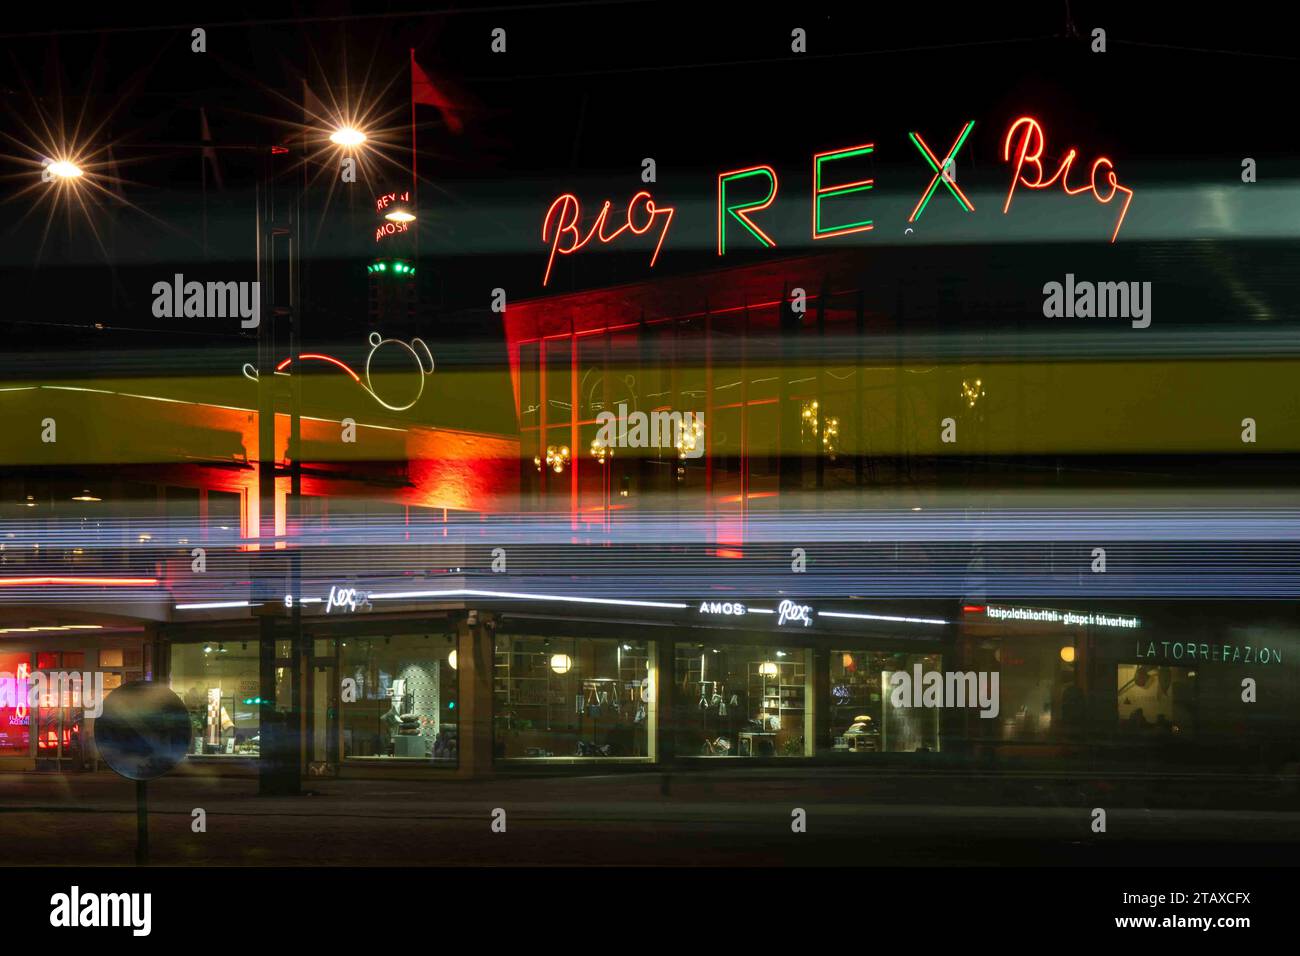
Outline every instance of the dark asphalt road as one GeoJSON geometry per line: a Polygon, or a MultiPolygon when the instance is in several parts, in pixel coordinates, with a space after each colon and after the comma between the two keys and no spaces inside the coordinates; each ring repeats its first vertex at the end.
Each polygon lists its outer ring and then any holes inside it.
{"type": "MultiPolygon", "coordinates": [[[[724,772],[606,774],[575,777],[421,780],[311,781],[312,796],[261,798],[249,778],[173,777],[150,784],[152,863],[159,865],[231,865],[348,866],[385,865],[990,865],[1289,865],[1300,858],[1300,804],[1293,778],[1177,774],[1085,777],[1044,774],[1005,774],[730,770],[724,772]],[[1106,809],[1106,833],[1092,832],[1092,809],[1106,809]],[[807,811],[807,832],[791,832],[794,808],[807,811]],[[506,832],[492,832],[492,813],[505,809],[506,832]],[[206,832],[192,831],[195,808],[206,811],[206,832]]],[[[107,774],[73,776],[6,774],[0,776],[0,828],[23,836],[22,864],[81,866],[131,864],[135,837],[134,785],[107,774]]]]}

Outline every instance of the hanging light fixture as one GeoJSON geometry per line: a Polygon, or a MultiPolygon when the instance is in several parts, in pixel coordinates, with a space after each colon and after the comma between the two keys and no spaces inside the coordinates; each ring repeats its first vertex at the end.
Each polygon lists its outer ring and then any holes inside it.
{"type": "Polygon", "coordinates": [[[572,660],[567,654],[558,653],[551,656],[549,664],[553,672],[558,675],[562,675],[568,672],[572,666],[572,660]]]}
{"type": "Polygon", "coordinates": [[[688,459],[696,451],[703,436],[703,424],[698,417],[694,417],[688,428],[680,428],[676,443],[680,459],[688,459]]]}
{"type": "MultiPolygon", "coordinates": [[[[570,461],[571,455],[569,446],[560,446],[548,445],[546,451],[545,465],[557,474],[561,474],[570,461]]],[[[540,471],[541,460],[535,457],[534,461],[540,471]]]]}
{"type": "Polygon", "coordinates": [[[961,387],[961,392],[963,400],[967,403],[967,408],[974,408],[977,402],[980,398],[984,397],[985,393],[980,379],[975,379],[974,381],[964,380],[961,387]]]}

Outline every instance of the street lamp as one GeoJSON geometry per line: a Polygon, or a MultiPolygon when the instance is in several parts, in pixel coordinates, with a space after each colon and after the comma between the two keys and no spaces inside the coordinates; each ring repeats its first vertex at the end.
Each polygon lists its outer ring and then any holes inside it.
{"type": "Polygon", "coordinates": [[[366,134],[350,126],[340,128],[331,133],[330,140],[337,145],[347,148],[358,146],[364,143],[367,139],[366,134]]]}
{"type": "Polygon", "coordinates": [[[65,160],[60,160],[49,163],[47,168],[52,177],[64,180],[76,179],[83,175],[83,170],[72,162],[65,160]]]}

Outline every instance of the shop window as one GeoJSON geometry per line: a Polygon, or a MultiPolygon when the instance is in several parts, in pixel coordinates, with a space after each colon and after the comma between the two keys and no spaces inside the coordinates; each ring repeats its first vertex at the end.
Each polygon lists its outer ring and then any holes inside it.
{"type": "Polygon", "coordinates": [[[1118,688],[1117,696],[1119,729],[1122,735],[1132,739],[1155,739],[1177,735],[1193,735],[1196,729],[1197,672],[1191,668],[1153,666],[1138,664],[1120,664],[1117,669],[1118,688]]]}
{"type": "Polygon", "coordinates": [[[31,717],[28,706],[29,678],[31,671],[31,654],[27,652],[13,653],[0,653],[0,756],[28,756],[30,749],[31,717]]]}
{"type": "Polygon", "coordinates": [[[256,756],[260,753],[259,718],[259,664],[257,642],[213,642],[173,645],[171,652],[172,660],[170,686],[184,701],[190,714],[195,754],[229,756],[256,756]]]}
{"type": "Polygon", "coordinates": [[[832,650],[830,654],[829,741],[825,744],[834,752],[861,753],[939,751],[939,708],[896,707],[891,699],[889,675],[897,671],[911,672],[918,663],[924,672],[941,671],[942,657],[936,654],[926,655],[902,652],[853,650],[832,650]]]}
{"type": "Polygon", "coordinates": [[[540,404],[539,387],[540,378],[539,357],[539,343],[533,342],[520,345],[519,354],[520,363],[519,380],[519,420],[522,428],[536,427],[539,423],[540,404]]]}
{"type": "Polygon", "coordinates": [[[814,697],[811,687],[811,650],[750,646],[680,644],[675,647],[674,685],[675,703],[672,727],[678,756],[757,757],[795,757],[811,755],[812,704],[814,697]]]}
{"type": "Polygon", "coordinates": [[[494,734],[495,756],[506,759],[581,758],[653,758],[655,711],[653,642],[515,635],[497,635],[494,666],[494,734]]]}
{"type": "Polygon", "coordinates": [[[545,386],[546,398],[545,419],[548,425],[553,425],[570,422],[573,414],[573,401],[572,386],[573,338],[566,337],[546,341],[544,350],[545,364],[545,386]]]}
{"type": "Polygon", "coordinates": [[[415,634],[359,639],[351,637],[341,642],[340,654],[343,694],[340,706],[344,756],[348,758],[383,758],[427,761],[454,766],[458,756],[458,685],[454,642],[444,635],[415,634]]]}
{"type": "Polygon", "coordinates": [[[1080,732],[1083,719],[1082,692],[1077,683],[1076,649],[1072,642],[1068,645],[1036,635],[1018,635],[993,639],[982,643],[973,650],[973,669],[977,671],[998,671],[1000,683],[1000,713],[997,720],[976,719],[967,723],[968,733],[980,738],[1022,743],[1045,743],[1075,736],[1080,732]]]}

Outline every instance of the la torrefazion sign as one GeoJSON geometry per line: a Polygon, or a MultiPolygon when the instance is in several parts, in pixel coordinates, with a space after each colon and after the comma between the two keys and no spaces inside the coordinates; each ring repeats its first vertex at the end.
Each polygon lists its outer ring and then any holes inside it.
{"type": "MultiPolygon", "coordinates": [[[[1103,155],[1095,157],[1085,172],[1075,166],[1080,151],[1072,147],[1065,153],[1050,176],[1044,158],[1048,141],[1042,125],[1033,117],[1022,116],[1012,123],[1002,140],[1001,159],[1011,167],[1011,178],[1001,213],[1008,214],[1018,189],[1043,190],[1058,186],[1069,196],[1089,193],[1095,201],[1106,206],[1122,194],[1110,241],[1115,242],[1133,197],[1133,190],[1119,183],[1112,160],[1103,155]]],[[[649,266],[656,264],[674,218],[675,208],[658,204],[649,190],[640,190],[627,203],[622,224],[611,230],[609,223],[613,203],[606,199],[591,225],[584,229],[581,202],[573,193],[563,193],[552,202],[543,220],[541,239],[550,249],[542,285],[548,284],[557,256],[574,255],[595,240],[608,245],[627,233],[638,236],[655,229],[656,242],[649,266]]],[[[780,190],[778,173],[771,165],[762,164],[719,172],[717,179],[716,228],[718,256],[726,256],[729,238],[748,236],[764,248],[775,248],[778,242],[764,230],[759,214],[773,205],[780,190]]],[[[836,199],[873,190],[876,181],[851,172],[876,152],[875,143],[863,143],[812,155],[811,238],[816,241],[874,230],[873,219],[837,221],[826,205],[836,199]]],[[[976,124],[973,119],[962,126],[941,160],[918,131],[907,135],[932,175],[907,221],[916,223],[941,185],[964,212],[975,213],[975,206],[956,183],[956,157],[976,124]]]]}

